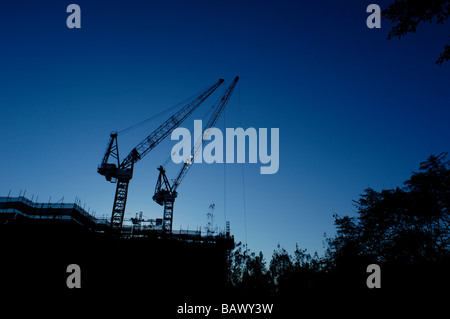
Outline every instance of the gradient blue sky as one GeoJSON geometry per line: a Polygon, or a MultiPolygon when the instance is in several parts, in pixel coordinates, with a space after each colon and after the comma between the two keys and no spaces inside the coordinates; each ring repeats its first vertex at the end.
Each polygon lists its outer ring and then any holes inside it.
{"type": "MultiPolygon", "coordinates": [[[[254,251],[262,250],[268,259],[278,243],[292,253],[296,243],[309,250],[323,252],[323,234],[334,235],[333,213],[354,215],[353,200],[369,186],[377,190],[399,186],[430,155],[449,150],[449,63],[439,67],[433,63],[448,40],[449,26],[425,25],[401,40],[386,41],[389,24],[383,20],[381,29],[368,29],[366,7],[373,1],[187,1],[17,1],[0,4],[0,194],[17,196],[22,189],[42,200],[73,202],[76,196],[99,216],[110,217],[115,187],[96,172],[111,131],[124,129],[175,104],[220,78],[231,82],[235,75],[240,75],[240,82],[225,112],[226,127],[241,127],[239,112],[241,106],[243,127],[278,127],[280,131],[280,169],[276,175],[259,175],[259,164],[244,164],[246,213],[246,230],[241,165],[199,164],[192,168],[180,187],[174,211],[174,229],[205,226],[209,204],[216,203],[216,221],[223,228],[225,212],[237,241],[244,241],[247,232],[248,247],[254,251]],[[68,29],[66,8],[71,2],[81,6],[81,29],[68,29]],[[226,202],[224,194],[224,175],[226,179],[226,202]]],[[[162,217],[162,208],[152,201],[158,166],[166,159],[174,142],[167,140],[136,165],[130,186],[126,218],[142,210],[147,218],[162,217]]],[[[160,123],[154,123],[119,137],[120,154],[125,155],[160,123]]],[[[167,173],[174,178],[179,168],[171,167],[167,173]]],[[[392,1],[376,1],[383,9],[392,1]]],[[[205,104],[209,105],[221,94],[217,93],[205,104]]],[[[220,118],[218,128],[224,128],[224,118],[220,118]]]]}

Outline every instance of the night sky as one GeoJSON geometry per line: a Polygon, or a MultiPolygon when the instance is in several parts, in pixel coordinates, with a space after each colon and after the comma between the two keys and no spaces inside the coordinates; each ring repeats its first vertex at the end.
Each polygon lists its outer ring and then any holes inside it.
{"type": "MultiPolygon", "coordinates": [[[[333,213],[354,215],[353,201],[368,187],[378,190],[400,186],[428,156],[450,150],[449,63],[439,66],[434,63],[448,40],[449,25],[421,24],[416,34],[385,41],[391,24],[382,20],[382,29],[368,29],[366,8],[372,1],[159,1],[17,1],[0,4],[0,196],[17,196],[21,190],[40,202],[56,201],[73,202],[77,196],[96,216],[110,219],[115,187],[96,172],[111,131],[124,129],[169,108],[221,78],[227,81],[183,126],[189,128],[220,95],[237,74],[241,79],[217,127],[280,128],[280,168],[275,175],[260,175],[260,164],[195,164],[178,189],[179,194],[174,207],[174,229],[205,227],[209,204],[215,203],[216,222],[221,229],[228,219],[236,241],[247,241],[251,251],[262,251],[268,260],[278,243],[292,253],[296,243],[312,252],[323,252],[324,233],[334,235],[333,213]],[[68,29],[66,8],[71,2],[81,6],[81,29],[68,29]]],[[[162,218],[162,207],[152,201],[158,166],[166,160],[175,141],[167,139],[135,165],[134,176],[130,185],[125,219],[142,211],[147,218],[162,218]]],[[[165,119],[168,115],[118,138],[122,158],[165,119]]],[[[167,166],[168,177],[174,179],[180,168],[172,164],[167,166]]],[[[383,10],[392,1],[377,1],[383,10]]]]}

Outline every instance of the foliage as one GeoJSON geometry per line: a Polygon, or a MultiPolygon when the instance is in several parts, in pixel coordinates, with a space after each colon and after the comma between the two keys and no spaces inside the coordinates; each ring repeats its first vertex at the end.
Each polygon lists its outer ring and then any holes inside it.
{"type": "MultiPolygon", "coordinates": [[[[423,22],[442,24],[449,18],[450,10],[450,0],[397,0],[382,12],[382,16],[390,21],[394,24],[388,35],[388,39],[398,36],[400,38],[408,33],[415,33],[419,24],[423,22]]],[[[436,63],[440,65],[445,61],[450,60],[450,46],[446,45],[436,63]]]]}
{"type": "Polygon", "coordinates": [[[337,232],[335,237],[327,240],[328,246],[325,254],[321,259],[316,253],[312,256],[297,245],[293,256],[279,245],[274,251],[268,267],[262,253],[256,254],[238,244],[228,257],[228,284],[240,294],[250,296],[274,296],[291,297],[301,294],[305,296],[318,291],[320,296],[323,291],[338,293],[345,287],[350,290],[367,289],[365,282],[367,277],[366,268],[371,263],[383,264],[383,269],[390,269],[390,282],[396,282],[399,286],[409,284],[419,288],[419,281],[411,278],[423,277],[422,288],[427,290],[433,282],[443,282],[450,260],[450,161],[446,160],[447,152],[436,156],[430,156],[401,188],[383,190],[379,192],[369,187],[354,203],[357,209],[356,217],[334,215],[337,232]]]}
{"type": "Polygon", "coordinates": [[[355,204],[359,213],[357,217],[340,217],[335,214],[335,224],[337,228],[337,236],[329,244],[329,257],[336,258],[349,250],[353,250],[360,256],[365,256],[379,262],[404,262],[409,264],[423,262],[434,262],[448,257],[450,250],[450,217],[449,213],[450,203],[450,171],[449,162],[445,160],[447,153],[443,153],[437,156],[430,156],[426,162],[421,163],[420,171],[413,174],[411,178],[405,182],[403,188],[390,189],[378,192],[368,187],[355,204]]]}
{"type": "Polygon", "coordinates": [[[243,249],[242,244],[239,242],[229,256],[229,266],[228,283],[241,294],[245,295],[260,296],[271,296],[290,292],[292,289],[311,288],[314,281],[312,279],[319,270],[321,263],[317,253],[312,256],[303,249],[299,249],[297,244],[293,257],[284,249],[279,244],[273,254],[268,269],[262,252],[256,254],[247,249],[243,249]]]}

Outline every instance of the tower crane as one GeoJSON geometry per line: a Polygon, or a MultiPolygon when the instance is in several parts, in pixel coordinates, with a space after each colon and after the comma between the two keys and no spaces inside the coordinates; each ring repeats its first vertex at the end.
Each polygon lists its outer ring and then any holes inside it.
{"type": "Polygon", "coordinates": [[[171,185],[167,177],[163,166],[158,167],[159,175],[155,189],[153,200],[160,205],[164,206],[162,230],[163,234],[169,234],[172,232],[173,210],[174,202],[178,194],[177,189],[189,170],[198,151],[201,147],[208,134],[209,128],[213,127],[222,113],[231,96],[232,92],[236,85],[240,77],[236,77],[232,83],[228,88],[218,104],[215,108],[213,113],[206,126],[206,130],[202,137],[192,149],[189,158],[184,163],[177,177],[171,185]]]}
{"type": "Polygon", "coordinates": [[[221,78],[218,81],[203,91],[163,123],[140,143],[120,162],[117,137],[118,133],[111,133],[105,154],[101,163],[98,167],[98,173],[105,176],[106,180],[113,183],[117,183],[111,219],[111,232],[120,234],[123,222],[129,183],[133,175],[134,164],[140,160],[154,148],[172,132],[176,128],[202,103],[225,81],[221,78]],[[110,158],[116,159],[117,163],[109,163],[110,158]]]}

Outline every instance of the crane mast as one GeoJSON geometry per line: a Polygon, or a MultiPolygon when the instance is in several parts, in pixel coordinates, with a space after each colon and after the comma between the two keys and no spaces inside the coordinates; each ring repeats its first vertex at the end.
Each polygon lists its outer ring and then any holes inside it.
{"type": "Polygon", "coordinates": [[[132,150],[125,158],[122,162],[120,162],[117,137],[118,133],[111,133],[106,152],[98,169],[98,173],[105,176],[106,180],[117,184],[114,201],[111,219],[111,232],[120,234],[122,227],[127,197],[129,183],[133,175],[134,164],[140,160],[154,148],[172,132],[176,128],[202,103],[225,81],[220,79],[215,83],[206,89],[181,109],[163,123],[132,150]],[[110,158],[116,159],[116,163],[109,163],[110,158]]]}
{"type": "Polygon", "coordinates": [[[163,219],[163,229],[162,227],[163,234],[169,234],[172,232],[173,210],[174,202],[178,194],[176,190],[186,175],[192,165],[193,160],[201,147],[204,141],[209,135],[209,129],[213,127],[222,113],[231,96],[232,93],[240,77],[236,77],[226,91],[219,103],[215,108],[213,113],[206,126],[205,132],[201,138],[192,149],[189,158],[184,162],[180,171],[172,185],[170,183],[165,173],[165,170],[162,166],[158,167],[159,175],[155,189],[155,193],[152,199],[159,204],[164,206],[163,219]]]}

